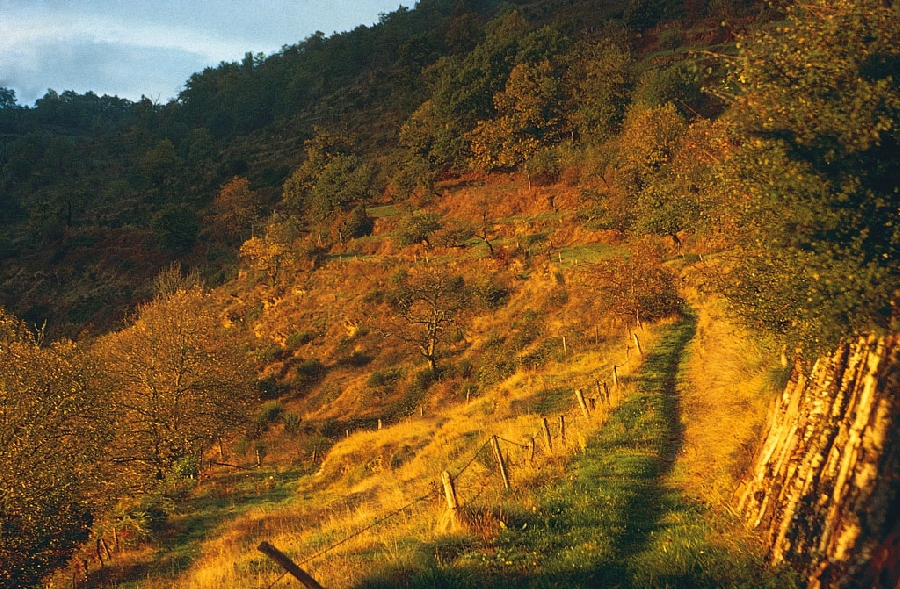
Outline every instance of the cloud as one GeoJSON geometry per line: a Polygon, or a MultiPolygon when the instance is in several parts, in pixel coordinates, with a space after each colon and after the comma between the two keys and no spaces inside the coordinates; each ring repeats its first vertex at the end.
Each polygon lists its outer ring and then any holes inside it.
{"type": "Polygon", "coordinates": [[[21,104],[30,104],[48,90],[106,93],[136,100],[143,94],[165,100],[175,96],[180,86],[194,73],[224,61],[239,61],[246,52],[270,54],[285,45],[296,43],[319,29],[328,34],[374,23],[380,14],[396,10],[400,4],[397,0],[207,0],[77,0],[3,0],[3,10],[0,14],[0,85],[14,88],[21,104]]]}
{"type": "Polygon", "coordinates": [[[120,43],[84,40],[68,40],[53,43],[33,44],[10,55],[4,55],[0,63],[0,86],[14,87],[20,104],[31,104],[50,88],[60,92],[71,90],[80,93],[91,91],[101,95],[108,94],[136,100],[142,95],[165,102],[177,95],[181,86],[193,72],[200,71],[209,64],[206,55],[190,51],[161,47],[129,45],[120,43]]]}

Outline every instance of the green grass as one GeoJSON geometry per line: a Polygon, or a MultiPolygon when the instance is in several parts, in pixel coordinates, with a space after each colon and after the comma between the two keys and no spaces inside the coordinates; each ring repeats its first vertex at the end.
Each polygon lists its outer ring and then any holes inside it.
{"type": "Polygon", "coordinates": [[[419,546],[415,555],[402,568],[381,570],[357,586],[362,588],[393,587],[424,588],[458,587],[527,588],[633,588],[792,587],[794,582],[784,572],[766,570],[759,555],[735,541],[728,544],[714,539],[726,536],[729,523],[665,483],[681,443],[675,382],[684,350],[696,329],[691,315],[669,328],[635,380],[636,390],[590,441],[586,450],[568,463],[564,478],[536,491],[531,509],[526,508],[512,496],[505,507],[505,530],[494,540],[462,548],[457,555],[445,545],[447,540],[419,546]]]}

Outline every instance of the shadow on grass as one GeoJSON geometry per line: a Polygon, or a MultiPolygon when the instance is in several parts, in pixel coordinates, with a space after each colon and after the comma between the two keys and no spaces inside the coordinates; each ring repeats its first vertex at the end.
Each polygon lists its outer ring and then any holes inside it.
{"type": "Polygon", "coordinates": [[[424,545],[401,566],[383,569],[356,586],[362,589],[396,587],[419,588],[464,587],[521,588],[607,588],[614,589],[790,586],[782,580],[767,581],[761,558],[733,553],[710,543],[715,532],[703,507],[663,484],[683,441],[675,386],[685,349],[695,332],[695,318],[688,311],[680,322],[669,327],[645,362],[635,382],[638,391],[627,398],[589,443],[585,452],[571,459],[565,479],[539,491],[539,505],[515,521],[494,542],[456,556],[450,563],[439,557],[441,541],[424,545]]]}
{"type": "MultiPolygon", "coordinates": [[[[152,543],[158,548],[152,559],[137,563],[131,563],[115,571],[96,571],[93,577],[99,586],[106,586],[111,578],[116,587],[128,587],[144,578],[174,579],[191,565],[200,556],[203,542],[214,535],[219,526],[233,520],[235,515],[255,506],[284,501],[292,496],[293,483],[306,472],[303,468],[279,472],[266,469],[220,474],[214,483],[207,483],[192,494],[175,499],[176,510],[166,520],[155,534],[152,543]]],[[[114,568],[119,563],[113,561],[114,568]]]]}

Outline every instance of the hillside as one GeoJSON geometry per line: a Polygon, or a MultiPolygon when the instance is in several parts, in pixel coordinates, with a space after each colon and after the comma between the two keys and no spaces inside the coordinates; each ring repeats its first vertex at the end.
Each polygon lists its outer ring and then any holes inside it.
{"type": "MultiPolygon", "coordinates": [[[[803,494],[766,490],[765,432],[783,433],[788,444],[828,438],[847,423],[884,483],[868,509],[878,517],[861,545],[878,547],[870,566],[889,581],[896,514],[885,508],[896,497],[893,428],[873,439],[851,419],[804,430],[806,415],[768,415],[770,407],[821,406],[788,398],[834,349],[897,332],[900,91],[895,79],[900,33],[896,7],[871,0],[817,0],[812,4],[581,0],[512,2],[426,0],[333,38],[318,34],[280,51],[197,72],[172,104],[50,92],[31,109],[2,101],[0,172],[0,586],[272,587],[291,582],[256,546],[273,543],[326,587],[790,587],[805,584],[793,571],[824,570],[809,553],[781,562],[791,543],[790,524],[771,520],[781,545],[746,529],[734,507],[752,467],[761,513],[828,512],[828,489],[818,494],[815,447],[804,460],[803,494]],[[821,502],[817,510],[774,507],[782,499],[821,502]]],[[[814,396],[845,398],[825,374],[814,396]]],[[[852,581],[814,577],[808,582],[842,588],[852,581]]],[[[818,526],[808,525],[803,541],[815,545],[818,526]]],[[[894,382],[887,360],[879,383],[894,382]]]]}
{"type": "MultiPolygon", "coordinates": [[[[284,551],[326,587],[401,587],[564,586],[577,587],[726,586],[743,583],[784,587],[791,577],[764,570],[760,549],[725,509],[766,412],[766,399],[782,379],[773,351],[735,337],[717,302],[694,298],[694,309],[677,307],[641,326],[604,314],[595,303],[602,290],[594,276],[601,261],[644,255],[658,247],[625,242],[608,230],[585,231],[576,218],[571,186],[532,187],[512,177],[497,177],[478,186],[447,184],[438,205],[444,224],[463,223],[481,215],[465,204],[491,198],[493,257],[482,240],[473,239],[464,247],[396,247],[392,236],[402,211],[377,207],[374,234],[273,285],[264,274],[249,272],[221,291],[225,315],[241,326],[266,364],[268,400],[244,435],[225,445],[225,455],[210,454],[196,481],[184,480],[147,546],[136,537],[134,515],[110,520],[122,547],[101,570],[89,564],[91,582],[140,587],[269,586],[284,572],[255,549],[264,540],[284,551]],[[395,325],[379,311],[378,290],[389,289],[399,267],[408,272],[455,272],[488,296],[489,304],[458,316],[433,373],[414,346],[387,332],[395,325]],[[455,517],[446,507],[439,480],[444,469],[452,474],[461,510],[455,517]],[[714,370],[729,388],[745,379],[730,403],[721,404],[718,387],[702,393],[714,370]],[[506,492],[489,441],[497,435],[512,487],[506,492]],[[586,420],[574,391],[582,390],[590,413],[586,420]],[[541,423],[548,420],[549,446],[541,423]]],[[[691,285],[683,294],[694,297],[705,266],[693,253],[690,263],[669,245],[662,245],[668,269],[691,285]]]]}

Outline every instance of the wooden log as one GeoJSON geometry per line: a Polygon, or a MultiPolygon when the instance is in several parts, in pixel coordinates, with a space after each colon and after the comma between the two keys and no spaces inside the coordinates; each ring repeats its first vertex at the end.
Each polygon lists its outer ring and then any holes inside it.
{"type": "Polygon", "coordinates": [[[443,471],[441,477],[446,500],[449,510],[455,514],[458,510],[459,504],[452,478],[448,471],[443,471]]]}
{"type": "Polygon", "coordinates": [[[581,389],[576,389],[575,394],[578,401],[579,406],[585,418],[588,419],[590,418],[590,414],[581,389]]]}
{"type": "Polygon", "coordinates": [[[496,435],[491,436],[491,444],[496,458],[498,462],[501,474],[506,490],[510,490],[511,486],[507,469],[506,464],[499,445],[499,441],[496,435]]]}
{"type": "Polygon", "coordinates": [[[308,589],[325,589],[307,573],[293,562],[289,557],[267,542],[263,541],[258,545],[257,549],[278,564],[308,589]]]}
{"type": "Polygon", "coordinates": [[[552,437],[551,435],[548,421],[546,417],[542,417],[542,422],[543,430],[548,453],[552,453],[553,450],[552,445],[552,437]]]}

